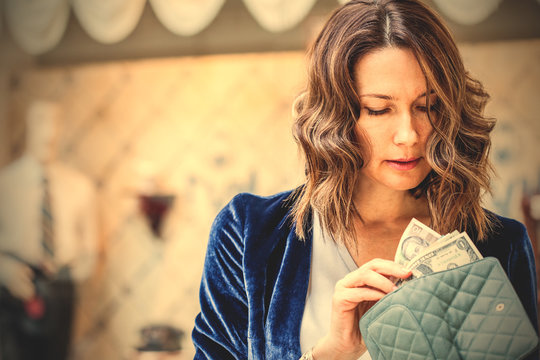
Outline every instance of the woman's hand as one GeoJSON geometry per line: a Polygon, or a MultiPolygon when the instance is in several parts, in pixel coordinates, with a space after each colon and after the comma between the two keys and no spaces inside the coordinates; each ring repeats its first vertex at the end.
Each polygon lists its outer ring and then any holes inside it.
{"type": "Polygon", "coordinates": [[[0,261],[0,285],[2,285],[15,297],[23,301],[30,300],[35,294],[35,287],[32,281],[34,274],[31,268],[27,265],[19,261],[6,256],[1,256],[0,261]]]}
{"type": "Polygon", "coordinates": [[[313,356],[315,360],[338,359],[357,359],[365,350],[365,346],[362,340],[359,325],[359,320],[372,305],[388,293],[396,289],[396,285],[388,278],[392,277],[402,279],[408,278],[412,273],[395,262],[381,259],[373,259],[347,275],[336,284],[333,296],[331,320],[329,333],[317,343],[313,350],[313,356]]]}

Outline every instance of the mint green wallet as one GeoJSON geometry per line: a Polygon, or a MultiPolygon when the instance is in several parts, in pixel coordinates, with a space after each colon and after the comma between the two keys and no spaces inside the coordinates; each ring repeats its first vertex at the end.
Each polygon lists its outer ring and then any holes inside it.
{"type": "Polygon", "coordinates": [[[490,256],[481,260],[449,270],[430,274],[408,282],[376,303],[360,320],[360,331],[373,360],[428,359],[460,360],[480,359],[489,360],[500,359],[521,360],[537,348],[538,337],[516,293],[498,260],[490,256]]]}

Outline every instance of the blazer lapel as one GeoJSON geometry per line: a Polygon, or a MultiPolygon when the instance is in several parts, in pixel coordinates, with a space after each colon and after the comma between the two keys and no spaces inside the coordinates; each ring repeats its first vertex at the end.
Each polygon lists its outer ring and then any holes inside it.
{"type": "Polygon", "coordinates": [[[267,301],[267,308],[265,332],[266,344],[266,359],[300,358],[301,354],[299,337],[302,318],[307,294],[310,272],[312,240],[311,229],[305,241],[301,241],[296,235],[294,226],[292,226],[281,246],[276,248],[275,258],[282,260],[273,262],[271,256],[268,269],[269,275],[274,272],[275,282],[270,280],[267,284],[273,284],[273,289],[266,289],[272,295],[267,301]]]}

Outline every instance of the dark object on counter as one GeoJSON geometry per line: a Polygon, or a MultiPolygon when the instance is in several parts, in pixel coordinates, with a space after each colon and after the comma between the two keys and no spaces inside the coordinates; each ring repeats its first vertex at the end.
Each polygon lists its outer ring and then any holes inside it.
{"type": "Polygon", "coordinates": [[[142,344],[137,347],[138,352],[177,352],[181,350],[180,342],[184,335],[183,331],[169,325],[152,325],[143,327],[140,332],[142,344]]]}

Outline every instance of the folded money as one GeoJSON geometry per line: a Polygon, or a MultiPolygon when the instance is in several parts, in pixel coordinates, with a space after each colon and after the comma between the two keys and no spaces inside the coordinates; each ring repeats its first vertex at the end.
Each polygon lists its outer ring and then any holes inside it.
{"type": "Polygon", "coordinates": [[[415,257],[424,249],[428,247],[437,240],[441,238],[441,235],[436,232],[416,219],[413,218],[402,235],[396,252],[394,261],[402,265],[406,265],[411,260],[415,257]]]}
{"type": "Polygon", "coordinates": [[[420,277],[430,273],[451,269],[460,266],[476,261],[483,258],[471,239],[465,232],[460,233],[457,231],[442,236],[418,220],[413,218],[402,235],[395,256],[395,262],[400,264],[411,270],[413,275],[408,280],[420,277]]]}

